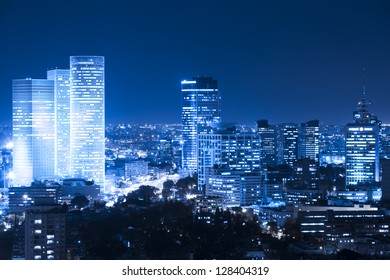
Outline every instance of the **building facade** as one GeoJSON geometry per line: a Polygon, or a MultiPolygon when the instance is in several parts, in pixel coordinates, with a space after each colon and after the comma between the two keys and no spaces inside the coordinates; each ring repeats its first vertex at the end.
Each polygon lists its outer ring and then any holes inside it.
{"type": "Polygon", "coordinates": [[[210,133],[203,133],[199,134],[198,153],[198,185],[202,190],[206,183],[206,168],[212,168],[216,165],[221,168],[232,170],[247,172],[247,173],[252,172],[260,173],[260,143],[258,134],[254,133],[241,133],[236,131],[234,127],[224,128],[223,125],[221,129],[215,129],[210,133]]]}
{"type": "Polygon", "coordinates": [[[276,143],[275,126],[269,125],[267,120],[257,120],[257,131],[259,135],[260,140],[261,158],[261,167],[264,171],[269,166],[274,166],[277,164],[276,149],[276,143]]]}
{"type": "Polygon", "coordinates": [[[65,212],[62,211],[60,207],[54,205],[52,206],[35,206],[30,208],[26,211],[25,226],[25,260],[62,260],[66,259],[65,216],[65,212]]]}
{"type": "Polygon", "coordinates": [[[197,171],[198,133],[210,130],[210,126],[221,122],[221,114],[220,103],[221,97],[218,88],[218,82],[210,77],[198,77],[188,81],[184,80],[181,82],[182,104],[182,168],[190,173],[190,175],[197,171]]]}
{"type": "Polygon", "coordinates": [[[290,123],[284,124],[279,125],[280,133],[280,137],[279,141],[283,143],[279,146],[282,148],[282,160],[283,164],[290,165],[288,166],[293,167],[294,162],[298,159],[298,128],[297,124],[290,123]]]}
{"type": "Polygon", "coordinates": [[[70,56],[70,139],[71,147],[70,151],[71,169],[71,176],[85,178],[89,180],[94,180],[95,183],[103,187],[104,186],[105,172],[105,94],[104,65],[104,57],[100,56],[70,56]]]}
{"type": "Polygon", "coordinates": [[[365,94],[363,91],[363,96],[361,100],[358,104],[358,108],[353,115],[353,122],[346,125],[345,137],[346,141],[346,160],[345,164],[346,168],[346,185],[368,184],[375,182],[379,182],[379,122],[376,116],[368,112],[368,103],[365,99],[365,94]]]}
{"type": "Polygon", "coordinates": [[[319,140],[320,136],[319,129],[319,120],[313,120],[301,124],[299,136],[299,143],[298,158],[302,159],[303,158],[309,158],[313,160],[318,163],[319,161],[319,140]]]}
{"type": "Polygon", "coordinates": [[[70,176],[70,71],[62,69],[47,70],[47,79],[54,81],[55,116],[56,125],[55,130],[56,139],[55,148],[55,173],[62,177],[66,177],[70,176]]]}
{"type": "Polygon", "coordinates": [[[33,180],[38,179],[52,177],[55,175],[55,111],[54,84],[52,80],[36,79],[17,79],[12,81],[13,105],[13,141],[14,145],[13,152],[13,170],[15,177],[13,181],[14,185],[24,185],[29,186],[33,180]]]}

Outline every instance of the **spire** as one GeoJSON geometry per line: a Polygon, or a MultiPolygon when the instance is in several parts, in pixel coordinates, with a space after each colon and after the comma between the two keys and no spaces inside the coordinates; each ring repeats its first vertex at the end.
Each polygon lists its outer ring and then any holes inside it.
{"type": "Polygon", "coordinates": [[[355,124],[356,123],[369,123],[373,124],[374,123],[378,123],[377,117],[368,111],[368,107],[371,103],[366,100],[366,92],[365,77],[365,73],[366,69],[364,66],[362,69],[362,96],[358,104],[357,110],[353,112],[355,124]]]}
{"type": "Polygon", "coordinates": [[[366,69],[364,66],[362,69],[362,97],[360,101],[358,103],[358,110],[361,112],[367,112],[369,103],[370,102],[366,101],[366,92],[365,77],[365,73],[366,69]]]}
{"type": "Polygon", "coordinates": [[[365,73],[366,69],[364,66],[362,69],[362,96],[363,94],[362,98],[365,99],[366,92],[365,77],[365,73]]]}

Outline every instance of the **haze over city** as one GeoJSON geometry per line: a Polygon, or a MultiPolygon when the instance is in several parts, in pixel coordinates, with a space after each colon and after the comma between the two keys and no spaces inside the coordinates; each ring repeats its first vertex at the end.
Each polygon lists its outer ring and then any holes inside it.
{"type": "Polygon", "coordinates": [[[389,101],[390,40],[388,34],[390,5],[388,1],[261,1],[105,1],[70,1],[59,7],[51,1],[4,0],[1,4],[0,13],[1,54],[0,81],[0,123],[11,124],[12,99],[11,80],[21,78],[45,78],[46,70],[56,68],[67,68],[69,55],[101,55],[106,57],[106,123],[180,123],[181,104],[180,81],[199,75],[210,76],[218,80],[222,98],[222,120],[253,124],[260,118],[267,119],[272,123],[295,121],[300,122],[317,119],[325,123],[344,124],[352,120],[352,113],[361,97],[362,85],[362,67],[366,68],[367,99],[373,102],[369,110],[385,123],[390,120],[387,108],[389,101]]]}

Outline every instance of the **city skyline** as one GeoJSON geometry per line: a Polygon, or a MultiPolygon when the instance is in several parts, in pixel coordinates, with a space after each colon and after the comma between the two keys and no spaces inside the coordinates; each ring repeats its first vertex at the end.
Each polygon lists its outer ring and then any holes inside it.
{"type": "Polygon", "coordinates": [[[106,57],[107,64],[106,79],[106,123],[179,123],[181,99],[180,92],[180,81],[199,75],[211,76],[218,80],[222,98],[221,107],[223,120],[254,125],[257,119],[268,119],[271,124],[286,122],[305,122],[316,118],[325,123],[346,124],[352,120],[351,114],[361,96],[362,86],[362,68],[366,66],[367,99],[373,102],[370,109],[385,123],[390,121],[386,106],[390,100],[390,86],[387,81],[390,62],[388,30],[389,20],[386,13],[389,9],[389,3],[382,1],[367,2],[363,1],[333,1],[322,4],[303,1],[270,3],[258,1],[222,1],[172,1],[161,3],[157,1],[136,2],[120,1],[113,3],[105,1],[84,1],[74,6],[72,0],[59,11],[45,1],[27,2],[29,1],[5,1],[0,12],[0,31],[3,43],[0,47],[3,62],[0,70],[1,112],[0,123],[11,124],[11,80],[19,78],[44,78],[46,69],[66,68],[66,57],[73,55],[101,55],[106,57]],[[51,36],[37,36],[42,28],[51,36]],[[101,19],[93,20],[94,15],[101,19]]]}

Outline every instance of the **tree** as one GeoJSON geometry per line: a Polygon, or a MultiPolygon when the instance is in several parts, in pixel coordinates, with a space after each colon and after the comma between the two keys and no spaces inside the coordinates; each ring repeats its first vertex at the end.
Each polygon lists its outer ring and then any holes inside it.
{"type": "Polygon", "coordinates": [[[80,209],[85,207],[89,205],[90,201],[87,199],[85,195],[75,195],[75,196],[71,201],[71,205],[77,207],[80,211],[80,209]]]}
{"type": "Polygon", "coordinates": [[[165,200],[172,195],[172,190],[171,190],[174,186],[174,182],[172,180],[168,180],[163,183],[162,196],[163,196],[165,200]]]}

